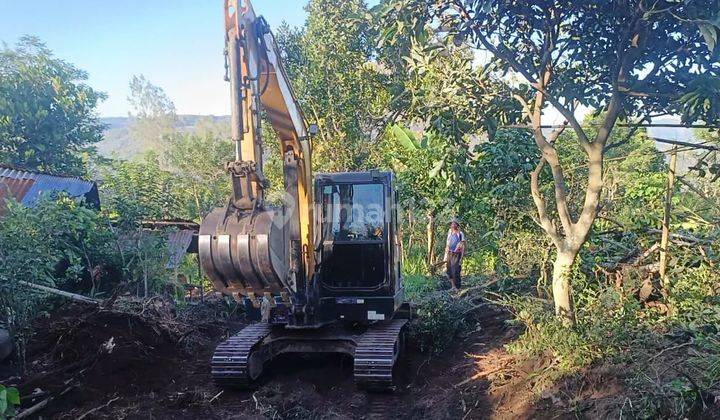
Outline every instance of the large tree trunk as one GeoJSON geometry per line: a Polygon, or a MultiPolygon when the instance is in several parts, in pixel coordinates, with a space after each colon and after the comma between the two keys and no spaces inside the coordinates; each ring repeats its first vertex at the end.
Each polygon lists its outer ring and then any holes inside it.
{"type": "Polygon", "coordinates": [[[435,242],[435,228],[436,222],[435,217],[433,213],[429,212],[427,216],[427,224],[426,228],[427,240],[427,252],[426,261],[428,270],[432,270],[432,268],[435,262],[434,254],[435,242]]]}
{"type": "Polygon", "coordinates": [[[579,249],[559,249],[554,263],[552,283],[553,297],[556,315],[562,319],[564,323],[574,324],[575,320],[573,309],[571,291],[571,274],[574,263],[578,253],[579,249]]]}

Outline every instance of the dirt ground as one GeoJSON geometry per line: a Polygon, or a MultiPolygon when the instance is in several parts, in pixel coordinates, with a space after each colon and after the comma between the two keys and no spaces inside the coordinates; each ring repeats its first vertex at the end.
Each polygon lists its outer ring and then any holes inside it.
{"type": "Polygon", "coordinates": [[[407,386],[393,394],[368,394],[356,389],[352,380],[352,359],[340,355],[282,356],[267,365],[255,391],[222,391],[211,382],[209,362],[215,345],[244,326],[241,318],[227,316],[219,302],[194,305],[180,312],[162,300],[147,302],[116,302],[112,308],[98,309],[70,305],[37,322],[34,335],[28,342],[26,372],[0,381],[20,388],[24,408],[41,407],[31,417],[67,419],[92,418],[162,419],[207,418],[259,419],[264,418],[349,418],[366,419],[427,418],[440,419],[519,418],[551,418],[576,417],[561,398],[549,394],[538,400],[531,390],[530,382],[520,368],[508,369],[512,361],[503,346],[518,334],[505,324],[508,315],[489,306],[477,312],[478,329],[467,336],[459,338],[445,353],[435,356],[421,353],[411,345],[404,366],[407,386]]]}

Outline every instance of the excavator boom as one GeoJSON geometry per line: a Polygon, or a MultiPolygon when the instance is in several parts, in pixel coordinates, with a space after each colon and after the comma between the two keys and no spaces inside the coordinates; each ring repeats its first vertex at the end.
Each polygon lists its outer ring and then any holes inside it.
{"type": "Polygon", "coordinates": [[[226,208],[215,210],[204,220],[199,237],[199,253],[205,272],[219,290],[240,299],[248,297],[257,308],[261,298],[271,299],[274,294],[286,296],[297,295],[301,300],[314,271],[313,223],[311,149],[307,126],[281,62],[277,44],[264,19],[256,16],[249,0],[224,0],[227,78],[231,85],[231,133],[235,148],[235,160],[228,164],[234,194],[226,208]],[[265,191],[269,185],[263,170],[263,159],[268,151],[263,149],[262,128],[263,117],[270,123],[278,137],[283,164],[284,201],[282,208],[274,208],[265,204],[265,191]]]}

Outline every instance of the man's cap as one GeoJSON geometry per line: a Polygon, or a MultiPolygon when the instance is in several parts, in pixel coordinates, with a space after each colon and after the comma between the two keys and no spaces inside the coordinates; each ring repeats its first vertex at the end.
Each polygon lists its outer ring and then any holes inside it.
{"type": "Polygon", "coordinates": [[[458,226],[462,224],[461,223],[459,219],[460,218],[455,217],[451,218],[449,224],[456,223],[458,226]]]}

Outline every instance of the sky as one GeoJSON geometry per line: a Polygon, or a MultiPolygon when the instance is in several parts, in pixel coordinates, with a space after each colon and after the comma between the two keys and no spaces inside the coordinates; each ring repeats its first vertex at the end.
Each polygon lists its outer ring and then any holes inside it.
{"type": "MultiPolygon", "coordinates": [[[[22,35],[34,35],[43,40],[56,56],[88,72],[90,86],[107,94],[109,98],[99,105],[99,116],[127,116],[130,109],[128,103],[129,83],[132,76],[142,74],[153,83],[163,88],[175,104],[178,114],[229,115],[229,86],[223,81],[224,65],[222,52],[224,47],[223,13],[222,0],[0,0],[0,41],[12,47],[22,35]]],[[[307,17],[304,8],[308,0],[256,0],[253,4],[257,14],[264,15],[272,28],[276,28],[284,21],[294,26],[301,26],[307,17]]]]}

